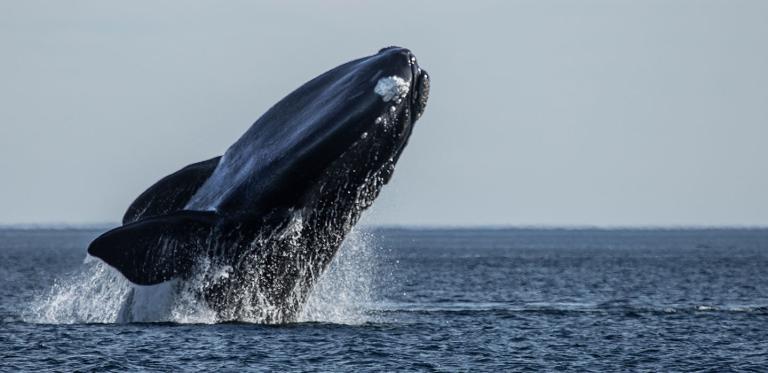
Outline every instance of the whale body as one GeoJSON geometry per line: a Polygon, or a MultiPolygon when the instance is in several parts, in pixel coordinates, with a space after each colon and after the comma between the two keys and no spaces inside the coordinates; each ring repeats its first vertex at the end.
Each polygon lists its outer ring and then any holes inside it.
{"type": "Polygon", "coordinates": [[[388,46],[375,54],[345,63],[309,81],[281,100],[260,117],[222,156],[189,165],[155,183],[133,202],[123,217],[123,225],[101,235],[89,245],[88,252],[116,269],[135,285],[153,285],[171,281],[182,282],[203,276],[198,296],[225,321],[254,317],[271,322],[290,322],[298,313],[314,283],[333,258],[344,238],[390,178],[416,121],[423,113],[429,93],[429,77],[408,49],[388,46]]]}

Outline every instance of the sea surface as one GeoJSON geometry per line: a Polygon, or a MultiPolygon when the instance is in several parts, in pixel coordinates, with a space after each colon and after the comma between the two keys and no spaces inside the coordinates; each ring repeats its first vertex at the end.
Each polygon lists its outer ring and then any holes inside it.
{"type": "Polygon", "coordinates": [[[768,229],[599,230],[595,229],[373,229],[354,232],[314,291],[297,323],[269,326],[251,320],[221,324],[190,301],[166,300],[170,306],[157,310],[158,299],[147,299],[143,323],[120,322],[119,311],[131,285],[97,260],[86,259],[85,246],[101,231],[97,229],[0,229],[0,371],[379,371],[766,371],[768,367],[768,229]]]}

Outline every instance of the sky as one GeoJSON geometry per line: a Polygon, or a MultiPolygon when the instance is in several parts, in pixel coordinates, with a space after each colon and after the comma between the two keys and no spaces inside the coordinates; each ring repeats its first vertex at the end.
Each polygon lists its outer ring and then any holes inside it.
{"type": "Polygon", "coordinates": [[[190,163],[222,154],[264,111],[302,83],[335,66],[393,44],[410,48],[432,77],[430,100],[395,171],[364,223],[376,225],[476,226],[768,226],[768,1],[684,1],[370,1],[260,2],[246,1],[130,1],[0,1],[0,224],[91,224],[117,222],[133,199],[156,180],[190,163]]]}

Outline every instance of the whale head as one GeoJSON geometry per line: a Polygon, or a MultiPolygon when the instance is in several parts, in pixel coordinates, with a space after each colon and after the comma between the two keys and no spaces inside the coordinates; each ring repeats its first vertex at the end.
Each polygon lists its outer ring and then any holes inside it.
{"type": "Polygon", "coordinates": [[[415,55],[406,48],[388,47],[373,55],[354,60],[330,70],[311,80],[288,95],[262,115],[241,138],[227,150],[214,173],[189,201],[186,208],[193,210],[211,210],[226,215],[259,214],[274,208],[299,208],[317,197],[317,186],[325,186],[324,192],[329,193],[327,179],[331,177],[349,177],[351,182],[364,182],[360,177],[379,172],[386,182],[410,135],[415,122],[423,113],[429,93],[429,74],[418,65],[415,55]]]}

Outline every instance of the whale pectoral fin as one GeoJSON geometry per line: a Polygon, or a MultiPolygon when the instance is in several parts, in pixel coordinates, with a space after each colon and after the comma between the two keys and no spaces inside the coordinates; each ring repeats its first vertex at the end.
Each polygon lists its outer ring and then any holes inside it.
{"type": "Polygon", "coordinates": [[[210,176],[218,165],[221,157],[217,157],[189,165],[174,173],[163,178],[144,191],[129,207],[123,217],[123,224],[128,224],[148,217],[165,215],[183,209],[189,200],[210,176]]]}
{"type": "Polygon", "coordinates": [[[216,213],[199,211],[179,211],[172,214],[144,219],[106,232],[92,242],[88,248],[88,254],[99,258],[122,273],[130,281],[139,285],[153,285],[180,276],[184,276],[190,272],[198,259],[207,252],[210,234],[216,225],[218,218],[216,213]]]}

